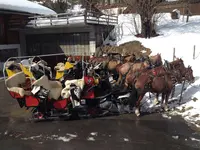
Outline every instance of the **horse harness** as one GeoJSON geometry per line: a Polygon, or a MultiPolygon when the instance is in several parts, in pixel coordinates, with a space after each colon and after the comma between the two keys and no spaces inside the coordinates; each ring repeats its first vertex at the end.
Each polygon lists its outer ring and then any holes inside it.
{"type": "Polygon", "coordinates": [[[147,73],[150,79],[151,80],[147,80],[149,81],[144,85],[144,89],[152,89],[153,78],[154,79],[156,77],[164,77],[166,85],[165,83],[165,90],[167,87],[168,80],[166,76],[167,75],[161,74],[159,74],[159,73],[154,70],[156,69],[152,69],[152,72],[151,73],[147,73]]]}
{"type": "Polygon", "coordinates": [[[126,78],[127,75],[131,69],[134,64],[135,63],[131,64],[127,72],[126,73],[122,75],[122,80],[121,80],[119,85],[121,86],[124,82],[126,78]]]}

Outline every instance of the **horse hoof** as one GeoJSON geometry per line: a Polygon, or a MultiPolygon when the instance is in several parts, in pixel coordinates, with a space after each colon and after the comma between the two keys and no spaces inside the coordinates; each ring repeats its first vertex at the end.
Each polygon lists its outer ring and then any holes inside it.
{"type": "Polygon", "coordinates": [[[156,105],[159,103],[158,100],[159,99],[154,99],[153,104],[156,105]]]}
{"type": "Polygon", "coordinates": [[[139,117],[140,115],[139,109],[136,109],[135,112],[136,116],[139,117]]]}
{"type": "Polygon", "coordinates": [[[165,112],[169,111],[169,108],[166,106],[164,106],[164,110],[165,112]]]}

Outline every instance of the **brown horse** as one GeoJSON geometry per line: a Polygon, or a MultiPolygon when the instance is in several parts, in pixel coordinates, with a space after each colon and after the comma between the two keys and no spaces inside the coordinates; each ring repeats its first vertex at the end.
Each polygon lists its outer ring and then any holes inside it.
{"type": "MultiPolygon", "coordinates": [[[[169,63],[170,62],[165,61],[165,64],[164,64],[169,71],[173,71],[175,75],[174,77],[176,77],[177,81],[177,83],[181,84],[184,80],[186,72],[187,72],[186,69],[186,68],[182,59],[180,58],[175,58],[177,59],[173,61],[169,63]]],[[[175,85],[174,85],[171,96],[171,98],[173,98],[175,91],[175,85]]]]}
{"type": "Polygon", "coordinates": [[[191,67],[192,66],[188,66],[188,68],[186,68],[184,76],[185,81],[187,81],[191,83],[194,83],[195,79],[193,75],[193,71],[191,67]]]}
{"type": "Polygon", "coordinates": [[[140,116],[139,108],[140,104],[141,101],[146,93],[149,92],[155,93],[162,94],[162,104],[165,99],[165,104],[164,109],[167,110],[167,105],[169,96],[173,87],[173,82],[171,79],[170,74],[166,73],[165,75],[161,76],[152,76],[146,73],[143,73],[135,79],[135,83],[132,85],[132,89],[131,100],[135,106],[136,107],[135,112],[136,115],[139,116],[140,116]]]}
{"type": "MultiPolygon", "coordinates": [[[[170,70],[176,70],[180,72],[181,76],[183,76],[183,78],[186,72],[186,68],[182,59],[181,58],[177,58],[177,59],[167,64],[167,68],[170,70]]],[[[165,63],[167,63],[166,61],[165,63]]]]}
{"type": "Polygon", "coordinates": [[[125,80],[129,74],[130,74],[141,71],[142,70],[149,67],[151,65],[147,62],[149,61],[145,61],[145,62],[134,63],[126,62],[128,63],[118,65],[116,69],[119,74],[119,77],[117,82],[118,86],[121,82],[122,84],[122,80],[124,76],[125,80]]]}
{"type": "Polygon", "coordinates": [[[136,75],[142,71],[147,69],[148,68],[152,66],[160,66],[164,63],[162,63],[162,59],[160,54],[156,54],[158,55],[152,56],[144,60],[144,62],[134,63],[126,63],[118,66],[117,70],[119,74],[119,78],[118,79],[117,84],[120,84],[121,80],[122,82],[122,77],[126,76],[125,77],[125,81],[126,85],[124,86],[128,86],[128,82],[132,83],[133,79],[134,81],[135,75],[136,75]]]}
{"type": "MultiPolygon", "coordinates": [[[[169,95],[170,95],[175,84],[176,82],[177,84],[177,78],[174,79],[173,77],[177,74],[172,71],[166,71],[164,75],[153,75],[148,71],[141,74],[137,77],[135,78],[134,83],[133,85],[132,83],[132,89],[133,91],[131,95],[132,102],[135,102],[136,109],[135,112],[138,117],[140,114],[139,109],[140,103],[147,91],[148,92],[156,93],[158,98],[159,93],[160,94],[162,94],[162,99],[161,104],[163,104],[164,99],[165,101],[164,110],[167,111],[168,109],[167,105],[168,103],[169,95]]],[[[190,66],[187,68],[184,69],[186,70],[181,70],[185,72],[183,75],[187,81],[194,82],[193,70],[190,66]]]]}
{"type": "Polygon", "coordinates": [[[163,65],[162,58],[161,59],[161,54],[156,54],[158,55],[150,56],[149,58],[152,64],[152,65],[159,66],[163,65]]]}

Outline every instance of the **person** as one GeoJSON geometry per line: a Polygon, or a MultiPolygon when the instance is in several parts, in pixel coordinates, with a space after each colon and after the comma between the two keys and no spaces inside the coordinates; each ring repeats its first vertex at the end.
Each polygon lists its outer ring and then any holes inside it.
{"type": "Polygon", "coordinates": [[[144,28],[145,32],[145,38],[150,38],[151,32],[151,27],[150,29],[151,24],[150,20],[146,17],[144,20],[144,24],[145,30],[144,28]]]}

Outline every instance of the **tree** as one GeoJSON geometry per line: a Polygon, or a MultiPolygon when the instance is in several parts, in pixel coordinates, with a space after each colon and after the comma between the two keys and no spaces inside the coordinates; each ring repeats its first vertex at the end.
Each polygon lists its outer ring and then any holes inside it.
{"type": "Polygon", "coordinates": [[[47,7],[53,10],[58,13],[62,13],[66,12],[67,8],[69,8],[71,3],[67,0],[53,0],[55,1],[51,0],[33,0],[31,1],[35,1],[39,2],[46,7],[47,7]]]}
{"type": "Polygon", "coordinates": [[[147,31],[148,26],[149,28],[150,36],[154,36],[156,33],[155,24],[158,19],[159,18],[155,17],[156,12],[156,8],[160,3],[163,0],[124,0],[124,1],[127,5],[133,9],[135,9],[138,14],[140,15],[141,21],[141,36],[145,37],[145,31],[147,31]]]}

